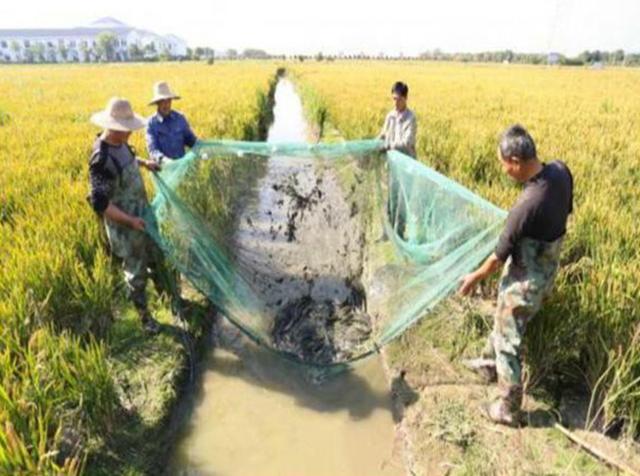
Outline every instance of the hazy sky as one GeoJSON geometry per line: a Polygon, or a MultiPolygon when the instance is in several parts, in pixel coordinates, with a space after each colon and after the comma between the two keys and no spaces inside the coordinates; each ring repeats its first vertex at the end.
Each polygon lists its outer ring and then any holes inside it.
{"type": "Polygon", "coordinates": [[[507,49],[524,52],[557,51],[568,54],[574,54],[586,49],[623,49],[640,53],[640,0],[479,0],[473,1],[451,0],[388,0],[384,1],[342,0],[297,1],[289,0],[256,1],[242,0],[183,0],[168,2],[141,0],[57,0],[53,1],[21,0],[17,1],[3,0],[0,4],[0,28],[65,27],[84,25],[99,17],[111,16],[131,25],[163,33],[174,33],[184,38],[192,46],[211,46],[217,49],[255,47],[265,49],[272,53],[358,53],[416,54],[429,49],[440,48],[447,52],[507,49]]]}

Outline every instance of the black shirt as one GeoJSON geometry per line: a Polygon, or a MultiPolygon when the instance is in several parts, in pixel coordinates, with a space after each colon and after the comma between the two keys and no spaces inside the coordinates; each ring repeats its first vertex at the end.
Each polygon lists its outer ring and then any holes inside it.
{"type": "Polygon", "coordinates": [[[507,218],[506,225],[500,237],[495,253],[501,261],[506,261],[522,238],[530,238],[551,243],[565,234],[567,219],[573,208],[573,178],[569,169],[562,161],[554,161],[548,164],[543,164],[543,168],[540,172],[525,183],[524,188],[514,207],[510,211],[507,218]]]}

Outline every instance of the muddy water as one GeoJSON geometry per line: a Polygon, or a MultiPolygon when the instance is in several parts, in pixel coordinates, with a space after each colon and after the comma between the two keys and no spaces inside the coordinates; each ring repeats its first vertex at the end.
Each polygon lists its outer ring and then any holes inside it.
{"type": "MultiPolygon", "coordinates": [[[[395,443],[390,394],[380,361],[372,358],[351,371],[315,383],[308,369],[287,361],[251,344],[229,325],[220,321],[215,333],[216,346],[208,358],[200,387],[195,397],[193,414],[178,445],[169,471],[174,474],[213,475],[345,476],[404,474],[400,455],[395,443]]],[[[242,211],[234,239],[239,250],[240,261],[255,271],[253,284],[276,315],[303,302],[322,303],[311,314],[321,314],[320,309],[360,305],[353,281],[361,271],[361,232],[351,206],[341,194],[334,176],[328,171],[319,171],[312,161],[298,158],[271,157],[255,198],[242,211]]],[[[307,132],[301,103],[291,83],[284,78],[277,86],[273,125],[269,132],[269,142],[298,142],[306,140],[307,132]]],[[[285,333],[280,343],[283,349],[301,355],[296,340],[285,333]]],[[[328,339],[335,352],[344,352],[345,342],[328,339]]],[[[303,332],[287,322],[288,333],[303,332]]],[[[306,320],[302,330],[314,334],[319,329],[310,329],[306,320]]],[[[352,315],[361,329],[367,327],[352,315]]]]}

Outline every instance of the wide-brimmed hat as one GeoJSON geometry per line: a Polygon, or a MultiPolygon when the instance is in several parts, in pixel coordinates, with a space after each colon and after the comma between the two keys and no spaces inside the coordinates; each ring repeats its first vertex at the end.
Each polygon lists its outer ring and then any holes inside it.
{"type": "Polygon", "coordinates": [[[132,131],[146,127],[146,120],[141,116],[134,113],[129,101],[123,98],[113,97],[108,102],[106,108],[102,111],[97,112],[92,115],[90,119],[92,123],[105,129],[120,131],[132,131]]]}
{"type": "Polygon", "coordinates": [[[161,81],[154,84],[153,89],[153,98],[148,105],[155,105],[159,101],[169,99],[180,99],[180,96],[174,93],[170,88],[167,82],[161,81]]]}

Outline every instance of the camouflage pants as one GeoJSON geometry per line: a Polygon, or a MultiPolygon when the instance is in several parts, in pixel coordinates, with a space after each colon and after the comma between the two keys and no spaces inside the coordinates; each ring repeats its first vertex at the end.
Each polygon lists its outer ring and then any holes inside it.
{"type": "Polygon", "coordinates": [[[500,281],[496,313],[494,317],[494,326],[483,353],[484,358],[495,359],[498,382],[503,398],[513,400],[512,405],[515,409],[519,408],[522,394],[521,353],[525,331],[528,324],[539,310],[545,297],[551,290],[558,267],[562,238],[550,243],[526,238],[521,242],[514,257],[510,257],[505,264],[500,281]]]}
{"type": "Polygon", "coordinates": [[[126,228],[116,224],[107,223],[107,232],[113,253],[121,260],[124,273],[124,279],[128,296],[139,312],[147,312],[147,303],[146,286],[148,278],[152,279],[158,293],[170,298],[174,306],[180,294],[178,286],[177,273],[168,267],[161,251],[149,236],[142,232],[126,228]]]}

